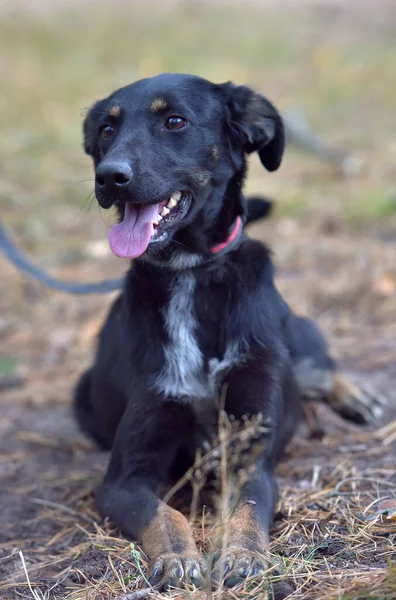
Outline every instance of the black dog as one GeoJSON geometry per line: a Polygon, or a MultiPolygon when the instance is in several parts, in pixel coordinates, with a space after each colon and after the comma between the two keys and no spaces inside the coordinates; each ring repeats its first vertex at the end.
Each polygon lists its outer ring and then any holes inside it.
{"type": "Polygon", "coordinates": [[[270,253],[262,244],[245,237],[246,201],[242,193],[248,154],[257,151],[264,167],[270,172],[279,168],[284,148],[283,124],[275,108],[262,96],[245,87],[229,84],[217,85],[190,75],[165,74],[129,85],[94,105],[84,123],[85,149],[93,158],[96,171],[96,196],[101,207],[117,206],[121,222],[110,230],[110,246],[116,255],[135,260],[127,276],[123,292],[114,304],[101,333],[95,365],[83,375],[75,395],[75,410],[80,424],[102,447],[113,449],[106,476],[96,495],[101,513],[120,526],[127,536],[140,540],[151,561],[151,580],[160,586],[204,583],[207,569],[184,516],[158,498],[158,485],[171,482],[191,465],[204,440],[215,435],[220,391],[226,383],[225,412],[237,421],[260,414],[266,423],[264,447],[248,480],[241,489],[237,506],[229,521],[227,543],[222,556],[226,585],[264,570],[276,491],[273,470],[301,415],[301,395],[321,394],[352,418],[358,416],[349,399],[347,387],[340,381],[321,335],[312,322],[294,316],[275,288],[270,253]]]}

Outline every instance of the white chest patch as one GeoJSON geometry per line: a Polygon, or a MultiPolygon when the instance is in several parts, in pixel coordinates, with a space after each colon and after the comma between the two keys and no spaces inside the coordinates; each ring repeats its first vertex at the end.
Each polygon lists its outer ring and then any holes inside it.
{"type": "Polygon", "coordinates": [[[164,321],[169,340],[164,349],[164,364],[160,375],[155,379],[154,386],[157,391],[169,397],[174,397],[189,403],[195,399],[210,398],[214,399],[217,395],[222,376],[234,365],[238,363],[241,357],[239,352],[237,343],[231,344],[227,349],[222,359],[212,358],[205,369],[205,361],[197,341],[196,332],[198,325],[194,312],[194,299],[196,280],[192,273],[180,273],[175,280],[170,300],[164,310],[164,321]]]}

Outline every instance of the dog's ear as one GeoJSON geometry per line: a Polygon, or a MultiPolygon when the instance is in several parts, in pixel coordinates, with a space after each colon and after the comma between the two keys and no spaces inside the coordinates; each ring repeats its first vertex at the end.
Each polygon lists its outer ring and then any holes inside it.
{"type": "Polygon", "coordinates": [[[101,102],[97,102],[97,103],[93,105],[86,115],[83,124],[83,146],[86,153],[91,156],[96,164],[100,161],[99,150],[97,138],[97,115],[101,112],[100,107],[101,102]]]}
{"type": "Polygon", "coordinates": [[[249,154],[257,150],[263,165],[268,171],[273,171],[279,168],[284,151],[285,141],[283,122],[275,107],[263,96],[254,92],[246,86],[236,86],[229,82],[221,86],[226,98],[228,113],[227,123],[232,143],[242,148],[244,152],[249,154]]]}

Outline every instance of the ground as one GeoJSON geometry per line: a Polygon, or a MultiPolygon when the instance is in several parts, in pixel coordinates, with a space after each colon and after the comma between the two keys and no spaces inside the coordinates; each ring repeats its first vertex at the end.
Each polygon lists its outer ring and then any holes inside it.
{"type": "MultiPolygon", "coordinates": [[[[129,10],[124,2],[106,7],[99,2],[65,12],[62,2],[53,3],[50,11],[43,1],[38,12],[22,2],[19,13],[1,6],[0,43],[2,81],[7,83],[2,101],[0,150],[2,155],[0,190],[1,215],[30,256],[60,277],[84,281],[122,275],[126,264],[110,256],[105,238],[109,216],[93,208],[91,168],[80,144],[81,110],[103,94],[136,78],[164,70],[188,70],[215,79],[255,84],[283,110],[298,105],[327,141],[356,153],[358,170],[347,179],[327,164],[289,150],[280,173],[267,176],[253,159],[247,188],[276,198],[276,210],[270,220],[250,227],[250,234],[271,245],[278,271],[277,285],[294,310],[315,318],[328,338],[333,353],[349,377],[389,398],[387,411],[376,426],[359,427],[343,422],[325,406],[316,406],[323,438],[314,440],[307,426],[302,425],[278,471],[281,496],[272,532],[272,565],[264,582],[218,596],[237,598],[271,597],[269,581],[278,586],[278,597],[326,599],[396,599],[396,449],[396,219],[395,30],[394,7],[384,2],[380,12],[362,4],[358,13],[328,3],[299,2],[287,10],[271,5],[239,8],[201,7],[200,2],[177,4],[178,9],[145,11],[142,2],[129,10]]],[[[110,600],[145,586],[145,555],[97,515],[92,493],[109,459],[78,432],[69,409],[74,382],[91,359],[99,326],[114,296],[73,297],[51,292],[26,279],[1,258],[0,333],[0,599],[110,600]]],[[[199,546],[210,552],[213,518],[208,508],[194,519],[199,546]]],[[[197,592],[187,592],[176,597],[207,597],[197,592]]]]}

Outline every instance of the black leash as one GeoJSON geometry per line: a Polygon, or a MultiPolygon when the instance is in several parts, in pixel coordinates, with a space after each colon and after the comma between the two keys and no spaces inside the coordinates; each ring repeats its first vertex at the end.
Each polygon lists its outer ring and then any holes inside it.
{"type": "Polygon", "coordinates": [[[109,279],[96,283],[81,283],[70,281],[62,281],[50,275],[40,268],[35,265],[17,249],[1,222],[0,224],[0,247],[13,265],[18,269],[34,278],[48,288],[67,293],[79,295],[89,294],[106,293],[117,290],[123,286],[123,278],[109,279]]]}

